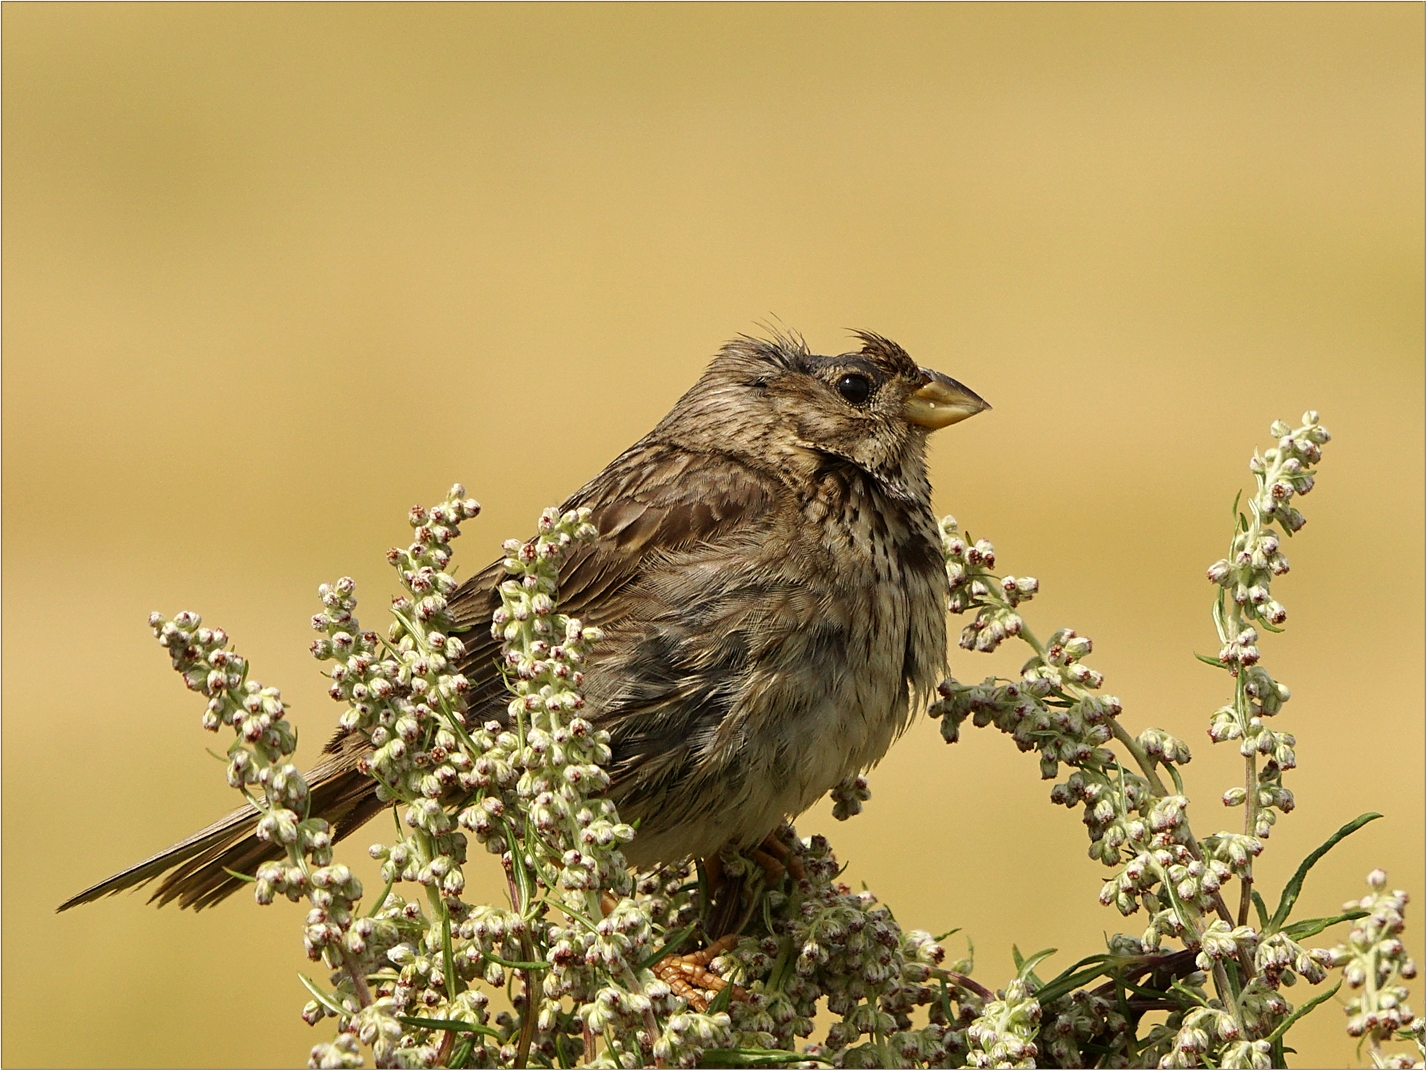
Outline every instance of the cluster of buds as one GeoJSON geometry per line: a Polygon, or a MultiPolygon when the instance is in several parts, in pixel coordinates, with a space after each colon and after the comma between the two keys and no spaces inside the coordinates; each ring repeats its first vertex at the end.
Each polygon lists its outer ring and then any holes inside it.
{"type": "Polygon", "coordinates": [[[620,849],[635,834],[604,793],[609,785],[610,737],[584,716],[583,668],[601,633],[557,611],[559,568],[572,551],[598,537],[588,510],[544,511],[533,539],[506,541],[499,606],[494,612],[490,634],[501,643],[500,662],[512,694],[503,722],[489,722],[471,736],[477,753],[471,781],[483,793],[460,812],[458,821],[501,857],[512,887],[512,901],[524,927],[522,958],[536,949],[546,963],[536,984],[530,971],[518,999],[529,1050],[554,1061],[574,1038],[592,1065],[626,1065],[652,1059],[683,1066],[726,1033],[726,1020],[687,1012],[685,1002],[649,969],[659,932],[672,921],[667,887],[657,880],[633,884],[620,849]],[[550,920],[542,900],[552,892],[566,921],[550,920]]]}
{"type": "Polygon", "coordinates": [[[1172,1049],[1158,1062],[1161,1067],[1197,1067],[1206,1065],[1263,1068],[1271,1067],[1271,1045],[1265,1040],[1243,1042],[1243,1030],[1235,1016],[1216,1005],[1207,1005],[1194,1008],[1185,1014],[1174,1038],[1172,1049]],[[1203,1061],[1217,1051],[1226,1059],[1215,1064],[1203,1061]],[[1235,1047],[1234,1055],[1228,1056],[1228,1047],[1235,1047]]]}
{"type": "Polygon", "coordinates": [[[1284,421],[1275,421],[1269,432],[1278,439],[1277,447],[1266,450],[1261,458],[1255,456],[1251,464],[1252,469],[1259,478],[1259,490],[1252,503],[1256,511],[1265,519],[1277,520],[1288,533],[1296,533],[1305,523],[1305,519],[1289,504],[1295,495],[1304,495],[1313,489],[1315,477],[1311,470],[1321,459],[1321,447],[1332,438],[1330,434],[1320,423],[1317,411],[1309,411],[1302,416],[1302,425],[1293,430],[1284,421]]]}
{"type": "MultiPolygon", "coordinates": [[[[206,730],[216,732],[223,724],[233,727],[238,738],[230,748],[229,783],[238,789],[257,783],[261,772],[292,755],[297,743],[278,690],[247,679],[248,665],[244,658],[227,648],[228,638],[224,630],[204,627],[198,613],[180,612],[170,622],[157,612],[150,615],[149,624],[160,645],[169,651],[172,667],[183,677],[186,687],[209,698],[201,723],[206,730]]],[[[306,794],[299,775],[290,787],[295,794],[290,801],[297,802],[306,794]]]]}
{"type": "Polygon", "coordinates": [[[1255,929],[1247,925],[1234,926],[1220,918],[1212,921],[1199,937],[1199,951],[1195,961],[1199,968],[1208,971],[1213,969],[1214,964],[1236,958],[1240,951],[1252,954],[1257,948],[1259,935],[1255,929]]]}
{"type": "Polygon", "coordinates": [[[1035,1038],[1038,1033],[1041,1009],[1025,980],[1017,979],[1010,982],[996,1000],[987,1003],[981,1016],[968,1027],[967,1035],[971,1045],[966,1065],[981,1068],[1033,1068],[1038,1050],[1035,1038]]]}
{"type": "MultiPolygon", "coordinates": [[[[494,613],[491,634],[502,642],[501,657],[513,694],[508,707],[507,730],[485,754],[491,769],[504,762],[521,771],[503,801],[507,807],[523,812],[533,826],[526,839],[537,848],[527,858],[544,884],[574,893],[571,904],[587,905],[589,891],[605,887],[625,895],[628,878],[619,846],[633,838],[633,829],[619,820],[613,802],[601,797],[610,780],[605,769],[611,758],[608,732],[597,730],[583,715],[583,666],[601,632],[555,610],[559,565],[574,547],[597,537],[588,508],[564,513],[548,508],[540,517],[537,536],[527,542],[507,541],[504,568],[508,578],[499,585],[501,605],[494,613]]],[[[461,816],[469,828],[482,818],[479,812],[461,816]]]]}
{"type": "Polygon", "coordinates": [[[735,947],[710,964],[714,970],[737,981],[743,990],[729,1006],[735,1043],[740,1047],[793,1049],[798,1039],[810,1036],[819,999],[836,1018],[822,1043],[808,1046],[805,1054],[843,1067],[934,1066],[957,1065],[965,1055],[965,1027],[979,1014],[980,1003],[972,998],[954,1009],[945,994],[942,947],[926,932],[904,930],[870,892],[855,892],[837,880],[840,868],[826,840],[818,836],[803,844],[787,826],[779,832],[804,876],[785,889],[767,890],[762,932],[742,936],[735,947]],[[929,1009],[929,1023],[917,1029],[911,1019],[919,1006],[929,1009]]]}
{"type": "Polygon", "coordinates": [[[1113,905],[1126,917],[1144,908],[1151,917],[1140,942],[1145,951],[1156,951],[1165,936],[1201,943],[1205,915],[1214,910],[1214,896],[1230,876],[1229,866],[1214,857],[1198,857],[1190,846],[1186,814],[1187,798],[1179,795],[1153,796],[1144,780],[1125,771],[1111,777],[1085,777],[1077,783],[1075,774],[1063,787],[1066,805],[1073,805],[1077,796],[1085,802],[1085,820],[1092,837],[1090,854],[1107,866],[1117,867],[1117,873],[1103,884],[1099,898],[1104,905],[1113,905]]]}
{"type": "Polygon", "coordinates": [[[449,623],[447,598],[459,585],[454,576],[445,570],[452,557],[450,542],[459,535],[461,522],[478,516],[481,506],[473,499],[466,498],[464,488],[458,484],[453,486],[445,501],[429,510],[417,505],[410,510],[407,518],[413,529],[414,542],[405,549],[393,548],[387,552],[388,562],[397,569],[403,586],[411,593],[411,605],[401,606],[396,613],[398,619],[392,630],[393,641],[401,637],[402,610],[408,612],[416,620],[442,631],[448,630],[449,623]]]}
{"type": "MultiPolygon", "coordinates": [[[[303,1013],[312,1022],[328,1013],[352,1016],[374,1003],[366,981],[372,959],[365,942],[374,934],[372,921],[358,922],[354,910],[363,893],[361,884],[345,865],[332,863],[332,832],[326,820],[306,816],[311,791],[299,769],[290,761],[296,742],[279,691],[247,679],[248,663],[228,648],[224,631],[203,627],[197,614],[183,612],[170,621],[154,613],[149,623],[189,687],[209,696],[202,726],[214,732],[224,723],[233,727],[237,737],[229,749],[228,779],[260,812],[254,835],[284,852],[281,860],[267,860],[258,867],[253,890],[258,904],[271,904],[279,894],[295,902],[306,898],[311,906],[304,923],[304,943],[309,959],[323,962],[333,973],[334,992],[325,996],[326,1006],[310,1003],[303,1013]]],[[[319,1063],[350,1066],[358,1056],[349,1037],[334,1045],[321,1045],[312,1058],[319,1063]]]]}
{"type": "Polygon", "coordinates": [[[865,802],[870,799],[871,793],[866,778],[859,774],[848,777],[834,786],[830,794],[833,801],[833,816],[835,820],[844,821],[861,812],[865,802]]]}
{"type": "MultiPolygon", "coordinates": [[[[1192,992],[1198,1004],[1181,1013],[1171,1016],[1167,1028],[1155,1031],[1156,1048],[1160,1053],[1157,1065],[1161,1067],[1197,1067],[1210,1065],[1261,1070],[1283,1064],[1274,1062],[1273,1040],[1275,1027],[1281,1023],[1291,1008],[1276,990],[1261,978],[1255,978],[1244,986],[1232,1009],[1225,1009],[1221,1000],[1205,998],[1200,990],[1192,992]]],[[[1214,940],[1220,950],[1241,943],[1221,928],[1215,928],[1214,940]]]]}
{"type": "Polygon", "coordinates": [[[323,588],[315,656],[337,661],[331,672],[333,697],[348,704],[342,725],[365,736],[374,748],[360,767],[378,780],[380,796],[403,805],[410,834],[393,844],[372,846],[386,881],[422,884],[427,903],[407,902],[391,891],[374,921],[357,923],[378,987],[370,1005],[353,1006],[337,992],[316,1001],[311,1018],[338,1017],[338,1041],[314,1049],[313,1065],[344,1065],[354,1037],[373,1048],[378,1063],[487,1065],[567,1061],[575,1052],[594,1065],[693,1061],[706,1044],[721,1043],[727,1020],[687,1014],[683,1001],[647,968],[660,929],[697,907],[670,903],[663,885],[637,896],[618,848],[634,836],[607,798],[609,738],[583,715],[583,667],[600,633],[556,611],[559,567],[571,551],[597,536],[586,511],[545,510],[533,540],[507,542],[500,605],[491,621],[511,699],[501,718],[470,725],[465,701],[471,687],[461,670],[469,642],[452,633],[450,542],[479,507],[457,486],[441,505],[410,511],[416,541],[388,555],[408,592],[392,602],[395,621],[386,640],[359,628],[350,580],[323,588]],[[511,909],[462,903],[467,831],[500,856],[510,885],[511,909]],[[514,1012],[487,1017],[487,999],[474,985],[511,986],[514,1012]],[[560,923],[545,908],[549,896],[558,896],[560,923]]]}
{"type": "Polygon", "coordinates": [[[1113,763],[1112,754],[1103,747],[1113,736],[1110,721],[1120,713],[1120,703],[1112,696],[1097,696],[1081,690],[1069,690],[1042,674],[1043,666],[1037,663],[1028,666],[1020,681],[1003,682],[991,677],[976,685],[963,684],[949,677],[938,686],[939,698],[930,705],[928,716],[941,720],[941,733],[947,742],[958,741],[960,724],[969,717],[977,728],[992,724],[1012,737],[1021,751],[1038,751],[1042,778],[1051,779],[1058,775],[1060,762],[1078,767],[1113,763]]]}
{"type": "MultiPolygon", "coordinates": [[[[1257,625],[1275,631],[1287,613],[1271,596],[1271,579],[1288,571],[1278,533],[1265,526],[1276,520],[1290,536],[1303,522],[1287,500],[1312,488],[1311,471],[1328,436],[1311,412],[1300,429],[1274,424],[1278,446],[1252,462],[1260,487],[1249,503],[1252,519],[1241,518],[1228,558],[1213,565],[1208,575],[1225,589],[1214,612],[1223,646],[1217,662],[1236,676],[1236,701],[1213,716],[1209,733],[1216,742],[1236,738],[1252,766],[1250,784],[1225,796],[1225,802],[1249,804],[1244,834],[1220,833],[1199,846],[1188,827],[1178,767],[1190,761],[1189,747],[1164,731],[1150,728],[1132,740],[1117,725],[1118,700],[1096,696],[1104,678],[1081,662],[1093,649],[1088,639],[1064,628],[1040,645],[1016,611],[1022,581],[996,579],[990,543],[968,544],[951,517],[942,522],[943,545],[954,613],[975,609],[978,617],[962,636],[962,648],[989,651],[1010,635],[1022,638],[1036,653],[1013,683],[991,678],[976,686],[945,680],[930,715],[942,718],[942,736],[953,742],[967,716],[978,726],[992,724],[1013,737],[1020,749],[1039,751],[1043,776],[1056,777],[1060,761],[1075,767],[1069,778],[1052,789],[1052,801],[1071,807],[1083,804],[1091,855],[1117,871],[1101,890],[1100,900],[1128,915],[1145,908],[1150,920],[1141,940],[1143,951],[1156,952],[1165,936],[1181,940],[1214,976],[1231,1036],[1204,1027],[1204,1014],[1164,1037],[1166,1061],[1196,1059],[1200,1032],[1216,1058],[1242,1059],[1245,1066],[1259,1060],[1266,1036],[1247,1029],[1238,987],[1224,971],[1223,960],[1234,959],[1243,984],[1252,985],[1259,936],[1249,926],[1228,923],[1220,889],[1235,876],[1250,880],[1252,863],[1277,815],[1294,803],[1281,781],[1283,771],[1295,767],[1295,738],[1266,726],[1291,693],[1261,667],[1257,625]],[[1106,746],[1114,734],[1130,750],[1143,775],[1125,771],[1106,746]],[[1159,767],[1174,777],[1173,788],[1162,784],[1159,767]],[[1248,1045],[1229,1056],[1224,1045],[1248,1045]]],[[[1311,955],[1278,940],[1263,952],[1274,1006],[1276,984],[1294,971],[1317,975],[1311,955]]]]}
{"type": "Polygon", "coordinates": [[[664,1066],[695,1067],[705,1051],[728,1047],[732,1042],[732,1031],[729,1016],[721,1012],[712,1014],[690,1011],[680,1011],[671,1015],[665,1023],[660,1037],[652,1047],[653,1056],[664,1066]]]}
{"type": "Polygon", "coordinates": [[[1305,412],[1302,426],[1291,430],[1285,422],[1275,421],[1270,430],[1279,444],[1249,462],[1259,487],[1248,503],[1253,519],[1239,524],[1227,557],[1216,562],[1208,569],[1208,579],[1222,587],[1246,619],[1264,621],[1275,627],[1286,621],[1286,609],[1271,595],[1272,578],[1288,573],[1290,564],[1280,548],[1280,535],[1266,525],[1279,523],[1287,537],[1299,531],[1307,521],[1291,503],[1294,496],[1309,493],[1316,479],[1311,469],[1321,460],[1321,448],[1332,436],[1319,424],[1317,412],[1305,412]]]}
{"type": "Polygon", "coordinates": [[[1268,936],[1258,944],[1255,954],[1255,966],[1264,984],[1276,989],[1279,985],[1292,986],[1299,975],[1314,986],[1326,978],[1328,968],[1334,962],[1334,955],[1329,949],[1305,948],[1286,933],[1279,931],[1268,936]]]}
{"type": "MultiPolygon", "coordinates": [[[[462,521],[478,515],[480,506],[456,484],[443,502],[429,510],[415,505],[407,516],[415,537],[409,547],[387,552],[407,592],[392,601],[393,622],[386,638],[362,629],[355,615],[355,584],[349,577],[318,588],[324,610],[312,618],[312,627],[323,635],[310,646],[315,659],[331,662],[329,695],[345,706],[338,722],[347,733],[359,733],[373,748],[357,767],[377,780],[377,798],[405,807],[403,821],[412,832],[391,846],[375,844],[371,849],[389,886],[407,880],[425,887],[426,908],[389,890],[376,914],[347,927],[340,937],[351,968],[377,980],[375,994],[352,1005],[335,974],[336,992],[309,1003],[303,1014],[312,1023],[327,1015],[338,1018],[338,1040],[313,1047],[311,1065],[350,1065],[351,1037],[372,1048],[377,1065],[430,1064],[451,1048],[457,1034],[407,1026],[399,1019],[415,1014],[484,1027],[484,1005],[468,987],[486,965],[459,931],[470,908],[459,899],[465,885],[466,837],[457,830],[446,801],[469,777],[473,762],[469,747],[463,745],[466,695],[470,686],[458,668],[465,651],[462,641],[452,634],[448,600],[458,584],[446,570],[462,521]]],[[[309,919],[308,936],[324,932],[309,919]]]]}
{"type": "Polygon", "coordinates": [[[1099,1049],[1109,1049],[1109,1059],[1097,1065],[1125,1065],[1131,1053],[1128,1049],[1133,1040],[1130,1024],[1114,998],[1101,992],[1079,989],[1043,1007],[1042,1021],[1038,1036],[1038,1044],[1049,1058],[1048,1065],[1072,1070],[1085,1066],[1085,1048],[1092,1043],[1099,1049]]]}
{"type": "Polygon", "coordinates": [[[1405,926],[1404,911],[1409,898],[1403,890],[1386,891],[1387,874],[1379,869],[1368,874],[1369,895],[1343,904],[1344,911],[1366,911],[1353,925],[1346,942],[1332,949],[1332,965],[1341,967],[1344,980],[1353,993],[1346,1006],[1348,1035],[1365,1039],[1371,1047],[1375,1066],[1409,1067],[1422,1065],[1409,1057],[1382,1053],[1381,1044],[1403,1034],[1414,1035],[1419,1046],[1423,1037],[1423,1018],[1414,1017],[1407,1001],[1409,990],[1399,982],[1416,977],[1417,965],[1407,954],[1401,938],[1405,926]]]}
{"type": "Polygon", "coordinates": [[[1221,588],[1213,613],[1221,645],[1217,662],[1236,678],[1234,702],[1219,709],[1211,716],[1208,734],[1215,743],[1236,740],[1253,773],[1247,785],[1224,796],[1226,805],[1245,805],[1245,834],[1268,838],[1279,813],[1292,809],[1292,794],[1282,786],[1282,774],[1296,766],[1295,736],[1269,728],[1265,720],[1276,715],[1291,696],[1288,688],[1270,675],[1260,663],[1258,626],[1277,632],[1286,621],[1288,612],[1272,594],[1272,580],[1290,570],[1287,559],[1281,552],[1281,539],[1299,531],[1306,521],[1290,500],[1311,490],[1316,479],[1311,469],[1321,460],[1321,447],[1332,437],[1319,422],[1317,413],[1308,411],[1297,429],[1277,420],[1269,430],[1279,443],[1249,462],[1258,488],[1248,500],[1250,516],[1239,516],[1228,556],[1211,565],[1206,575],[1221,588]]]}
{"type": "Polygon", "coordinates": [[[995,650],[1005,639],[1021,635],[1023,620],[1016,610],[1020,603],[1032,599],[1038,591],[1038,581],[1032,577],[994,576],[995,554],[993,545],[984,539],[972,542],[961,534],[955,518],[947,515],[940,522],[945,566],[950,587],[948,610],[958,615],[975,609],[976,615],[963,630],[959,643],[963,649],[987,652],[995,650]]]}
{"type": "Polygon", "coordinates": [[[314,904],[307,923],[306,941],[309,958],[324,959],[333,968],[341,966],[340,939],[352,923],[351,906],[362,894],[361,885],[344,865],[332,865],[332,833],[326,821],[306,816],[310,790],[301,772],[290,760],[297,743],[278,690],[247,679],[247,660],[227,648],[228,637],[222,630],[203,627],[199,615],[184,611],[169,622],[155,612],[148,621],[189,688],[209,696],[202,723],[211,732],[225,724],[233,727],[236,737],[228,751],[228,784],[242,791],[261,813],[254,833],[259,840],[278,846],[286,854],[284,860],[264,862],[258,869],[254,892],[259,903],[270,904],[279,893],[295,902],[305,897],[314,904]],[[261,788],[260,798],[251,789],[261,788]]]}

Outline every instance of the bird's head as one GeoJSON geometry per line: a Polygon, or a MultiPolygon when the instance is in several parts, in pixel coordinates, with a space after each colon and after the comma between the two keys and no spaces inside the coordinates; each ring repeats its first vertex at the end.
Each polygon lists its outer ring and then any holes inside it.
{"type": "Polygon", "coordinates": [[[695,432],[727,452],[743,455],[751,462],[804,470],[831,456],[846,459],[894,488],[905,488],[908,466],[921,470],[926,435],[991,407],[971,390],[944,374],[922,368],[897,344],[871,332],[857,332],[861,350],[834,356],[813,355],[801,340],[778,334],[769,339],[744,337],[726,345],[666,420],[670,431],[695,432]]]}

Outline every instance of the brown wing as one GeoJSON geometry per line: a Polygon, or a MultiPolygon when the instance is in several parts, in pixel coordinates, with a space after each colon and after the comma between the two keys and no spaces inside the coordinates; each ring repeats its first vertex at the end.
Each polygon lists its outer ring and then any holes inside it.
{"type": "MultiPolygon", "coordinates": [[[[772,479],[731,460],[663,444],[640,445],[629,451],[562,505],[562,509],[589,507],[600,538],[575,550],[561,568],[559,599],[561,611],[590,625],[606,627],[619,621],[630,609],[625,592],[668,556],[701,543],[713,543],[769,510],[776,490],[772,479]]],[[[503,719],[507,695],[495,664],[499,646],[488,630],[492,614],[499,604],[497,586],[505,577],[498,561],[464,584],[452,598],[451,611],[468,647],[462,670],[472,685],[472,710],[497,720],[503,719]]]]}
{"type": "MultiPolygon", "coordinates": [[[[658,443],[641,443],[628,451],[566,502],[562,508],[590,507],[601,538],[574,551],[562,570],[560,600],[563,611],[593,625],[608,625],[622,614],[620,594],[655,556],[719,538],[722,533],[768,508],[774,485],[740,464],[658,443]]],[[[168,872],[150,900],[199,909],[222,900],[246,883],[227,871],[252,875],[263,861],[282,857],[281,849],[253,837],[258,812],[247,805],[162,852],[74,896],[58,908],[62,910],[144,884],[168,872]]],[[[476,716],[503,721],[507,695],[495,661],[499,646],[488,630],[504,571],[497,561],[460,586],[450,602],[456,628],[468,641],[462,670],[472,685],[469,704],[476,716]]],[[[335,841],[344,838],[387,805],[376,800],[374,781],[355,767],[367,748],[362,736],[339,731],[325,747],[322,760],[306,774],[312,793],[312,813],[332,822],[335,841]]]]}

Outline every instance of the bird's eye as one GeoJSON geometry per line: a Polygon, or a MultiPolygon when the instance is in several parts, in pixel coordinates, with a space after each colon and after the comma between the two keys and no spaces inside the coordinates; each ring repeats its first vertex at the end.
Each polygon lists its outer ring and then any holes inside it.
{"type": "Polygon", "coordinates": [[[845,400],[854,405],[860,405],[866,402],[872,391],[872,384],[866,376],[854,373],[844,375],[837,381],[836,389],[845,400]]]}

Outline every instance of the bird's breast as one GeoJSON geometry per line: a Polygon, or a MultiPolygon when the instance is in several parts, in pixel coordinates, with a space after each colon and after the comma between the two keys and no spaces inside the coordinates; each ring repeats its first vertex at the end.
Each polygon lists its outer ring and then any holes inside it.
{"type": "Polygon", "coordinates": [[[823,767],[818,779],[827,780],[830,765],[840,767],[831,782],[876,762],[909,722],[921,700],[934,686],[944,665],[946,580],[938,549],[938,533],[927,501],[908,503],[879,492],[873,480],[843,477],[829,480],[807,506],[807,530],[818,532],[830,595],[827,601],[829,619],[838,619],[847,639],[839,647],[840,665],[826,667],[825,724],[812,747],[826,752],[813,764],[823,767]]]}

